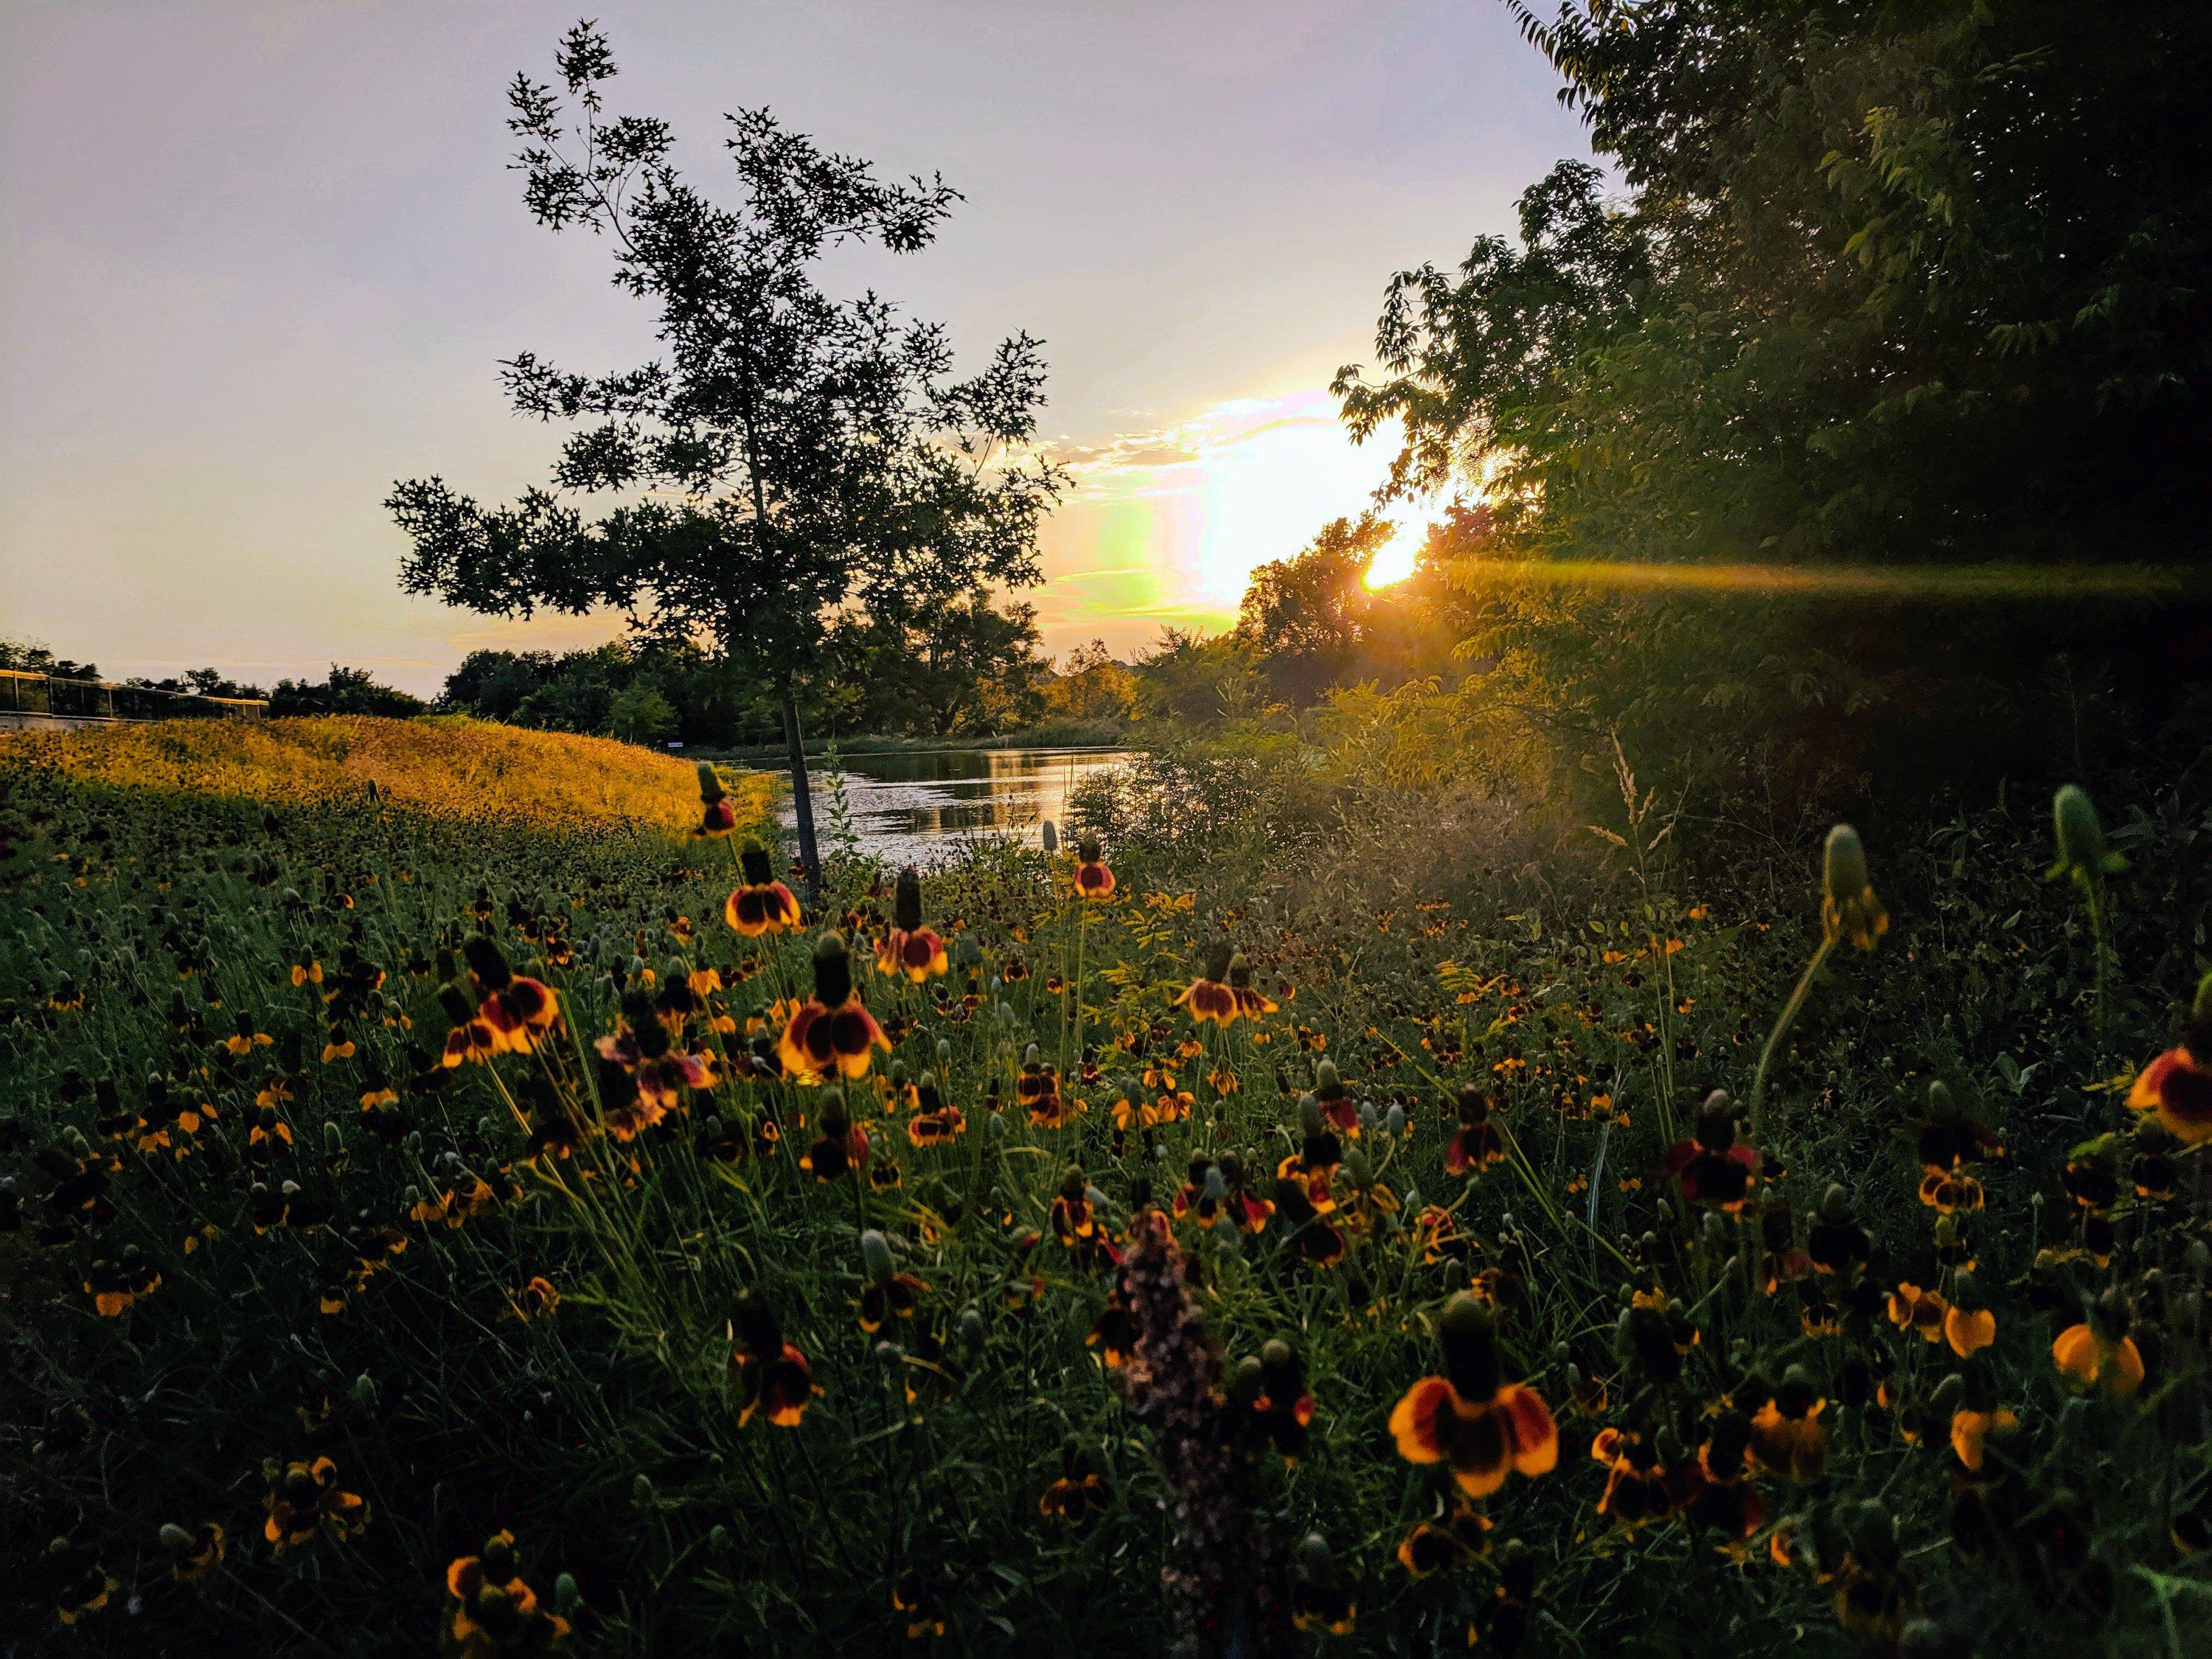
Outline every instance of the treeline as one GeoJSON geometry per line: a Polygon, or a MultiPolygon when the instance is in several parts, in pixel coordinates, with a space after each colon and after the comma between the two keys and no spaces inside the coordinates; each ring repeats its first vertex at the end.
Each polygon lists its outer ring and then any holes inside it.
{"type": "MultiPolygon", "coordinates": [[[[935,615],[925,628],[866,620],[842,623],[798,684],[798,702],[809,736],[991,737],[1022,732],[1112,738],[1170,729],[1210,731],[1238,720],[1282,720],[1352,683],[1392,687],[1453,671],[1453,646],[1467,614],[1442,573],[1480,539],[1488,521],[1480,511],[1457,507],[1429,532],[1413,578],[1370,592],[1365,574],[1394,527],[1376,514],[1328,524],[1306,550],[1256,569],[1237,627],[1214,635],[1170,627],[1152,644],[1118,658],[1097,640],[1073,649],[1056,665],[1042,654],[1032,606],[996,606],[981,594],[935,615]]],[[[729,746],[780,741],[781,720],[775,690],[698,646],[634,638],[571,652],[484,650],[471,653],[447,681],[439,708],[522,726],[603,735],[649,745],[729,746]]]]}
{"type": "MultiPolygon", "coordinates": [[[[425,712],[430,705],[422,699],[376,681],[370,671],[333,665],[324,680],[280,679],[272,689],[238,679],[213,666],[191,669],[167,678],[131,677],[118,683],[131,686],[185,696],[268,702],[270,714],[280,716],[341,713],[404,718],[425,712]]],[[[0,637],[0,669],[48,675],[58,679],[98,681],[103,678],[96,664],[61,657],[44,643],[0,637]]]]}
{"type": "MultiPolygon", "coordinates": [[[[915,619],[856,617],[842,620],[795,680],[796,700],[811,738],[867,733],[929,738],[994,734],[1028,726],[1048,716],[1051,668],[1039,652],[1034,608],[1022,603],[1000,606],[978,592],[915,619]]],[[[438,705],[445,709],[525,726],[613,737],[650,745],[728,746],[776,741],[782,732],[779,687],[693,642],[665,642],[641,635],[571,652],[484,650],[471,653],[447,680],[438,705]]]]}

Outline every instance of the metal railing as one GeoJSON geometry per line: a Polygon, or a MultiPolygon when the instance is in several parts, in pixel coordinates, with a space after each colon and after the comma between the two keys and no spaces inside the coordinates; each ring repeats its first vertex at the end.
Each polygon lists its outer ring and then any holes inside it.
{"type": "Polygon", "coordinates": [[[95,680],[67,678],[38,672],[0,669],[0,716],[19,714],[90,720],[145,720],[184,718],[265,718],[268,706],[264,700],[214,697],[95,680]]]}

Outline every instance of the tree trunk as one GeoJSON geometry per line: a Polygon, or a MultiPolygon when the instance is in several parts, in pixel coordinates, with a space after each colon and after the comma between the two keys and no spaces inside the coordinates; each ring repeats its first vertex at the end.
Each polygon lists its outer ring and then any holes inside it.
{"type": "Polygon", "coordinates": [[[799,847],[809,910],[819,911],[822,896],[822,871],[813,817],[801,720],[793,696],[787,686],[782,691],[781,703],[787,742],[799,847]]]}

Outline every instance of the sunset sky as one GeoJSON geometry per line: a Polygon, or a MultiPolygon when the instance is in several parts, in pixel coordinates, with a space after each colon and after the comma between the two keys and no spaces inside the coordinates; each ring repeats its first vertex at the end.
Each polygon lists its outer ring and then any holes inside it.
{"type": "MultiPolygon", "coordinates": [[[[525,0],[9,1],[0,11],[0,629],[121,676],[209,664],[264,682],[347,662],[426,694],[471,647],[592,643],[618,631],[614,617],[501,623],[399,593],[401,538],[380,505],[395,479],[434,473],[484,500],[544,481],[555,435],[505,410],[495,364],[525,348],[577,370],[626,367],[653,353],[647,313],[610,287],[605,247],[531,223],[510,171],[502,88],[518,69],[550,79],[551,45],[575,10],[525,0]]],[[[1046,586],[1034,593],[1053,653],[1096,635],[1126,651],[1172,623],[1218,627],[1232,617],[1250,568],[1294,551],[1329,517],[1360,510],[1389,454],[1348,445],[1324,387],[1340,362],[1367,358],[1385,280],[1404,264],[1457,261],[1476,234],[1510,229],[1512,198],[1559,156],[1588,153],[1543,64],[1496,3],[1098,3],[601,0],[620,70],[610,106],[672,118],[686,172],[710,188],[721,173],[720,112],[754,104],[892,174],[940,170],[968,198],[934,246],[914,258],[830,264],[831,286],[872,281],[920,315],[944,319],[971,359],[1016,328],[1043,337],[1053,368],[1045,428],[1079,486],[1045,532],[1046,586]]]]}

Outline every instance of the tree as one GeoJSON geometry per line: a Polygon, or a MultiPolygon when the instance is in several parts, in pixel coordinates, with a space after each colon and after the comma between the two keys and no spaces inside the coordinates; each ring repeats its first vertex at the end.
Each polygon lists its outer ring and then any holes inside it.
{"type": "Polygon", "coordinates": [[[511,720],[522,702],[556,672],[556,660],[550,652],[515,653],[496,650],[472,651],[447,678],[440,702],[479,718],[503,721],[511,720]]]}
{"type": "Polygon", "coordinates": [[[1259,711],[1256,665],[1248,645],[1233,632],[1207,637],[1192,630],[1165,627],[1157,645],[1135,665],[1141,709],[1147,716],[1198,726],[1245,717],[1259,711]]]}
{"type": "Polygon", "coordinates": [[[1073,720],[1121,722],[1133,719],[1139,712],[1139,682],[1133,670],[1113,657],[1103,640],[1096,639],[1071,651],[1058,672],[1042,689],[1046,704],[1050,712],[1073,720]]]}
{"type": "Polygon", "coordinates": [[[1020,724],[1040,705],[1038,686],[1047,669],[1038,653],[1035,607],[1021,603],[1000,610],[984,591],[978,590],[920,615],[856,617],[838,632],[835,644],[847,664],[847,678],[866,688],[865,698],[850,714],[869,730],[945,736],[958,732],[986,732],[1020,724]]]}
{"type": "Polygon", "coordinates": [[[368,671],[332,665],[326,680],[321,683],[281,679],[270,694],[268,714],[277,717],[313,714],[354,714],[407,719],[423,713],[428,705],[410,694],[378,683],[368,671]]]}
{"type": "Polygon", "coordinates": [[[1364,584],[1367,570],[1395,532],[1390,522],[1371,511],[1355,521],[1341,517],[1328,524],[1306,549],[1290,558],[1263,564],[1254,570],[1242,602],[1237,636],[1261,659],[1274,694],[1297,706],[1304,706],[1354,668],[1364,641],[1371,603],[1364,584]]]}
{"type": "Polygon", "coordinates": [[[96,681],[100,678],[96,665],[57,657],[52,649],[41,643],[0,636],[0,669],[46,675],[53,678],[96,681]]]}
{"type": "Polygon", "coordinates": [[[866,162],[825,152],[759,108],[729,116],[738,203],[720,206],[678,176],[666,123],[639,115],[605,118],[603,88],[616,70],[605,35],[580,22],[560,42],[556,64],[573,116],[550,87],[520,75],[508,93],[527,209],[551,230],[583,227],[611,244],[617,289],[656,307],[663,359],[599,377],[561,372],[526,351],[502,365],[504,386],[517,410],[548,421],[588,421],[563,443],[550,490],[531,489],[512,506],[487,509],[434,478],[398,484],[387,504],[413,544],[402,571],[406,586],[486,612],[526,615],[540,605],[577,613],[606,605],[636,612],[652,638],[711,641],[732,668],[775,687],[784,723],[802,857],[811,884],[819,874],[797,690],[817,665],[836,616],[918,617],[987,582],[1020,586],[1036,581],[1036,532],[1064,477],[1031,450],[1044,374],[1039,343],[1022,333],[1004,341],[975,376],[957,380],[942,325],[906,322],[875,292],[841,302],[821,289],[815,268],[830,250],[866,242],[902,255],[926,246],[959,197],[939,179],[880,182],[866,162]],[[565,494],[630,497],[589,522],[565,494]]]}
{"type": "Polygon", "coordinates": [[[2203,141],[2202,88],[2212,74],[2212,11],[2191,0],[1897,5],[1869,0],[1576,0],[1539,7],[1508,0],[1614,170],[1565,161],[1522,198],[1519,239],[1482,238],[1455,272],[1422,265],[1390,281],[1375,340],[1379,374],[1347,366],[1334,383],[1355,437],[1404,422],[1391,493],[1477,484],[1496,512],[1495,535],[1460,574],[1484,585],[1513,680],[1504,693],[1586,749],[1611,729],[1699,764],[1750,765],[1765,742],[1852,771],[1918,750],[1948,783],[1961,757],[2005,766],[2041,726],[2029,665],[2081,652],[2155,698],[2204,666],[2201,613],[2168,604],[2042,604],[2039,574],[2020,575],[1997,605],[1939,606],[1923,598],[1954,573],[2204,557],[2212,355],[2203,299],[2212,275],[2212,174],[2203,141]],[[1877,598],[1741,604],[1682,565],[1880,568],[1877,598]],[[1987,722],[1973,740],[1954,721],[1941,757],[1919,738],[1936,708],[1987,722]]]}
{"type": "Polygon", "coordinates": [[[614,697],[608,712],[608,727],[612,736],[626,742],[658,747],[672,737],[677,728],[676,710],[659,689],[649,682],[638,681],[614,697]]]}

